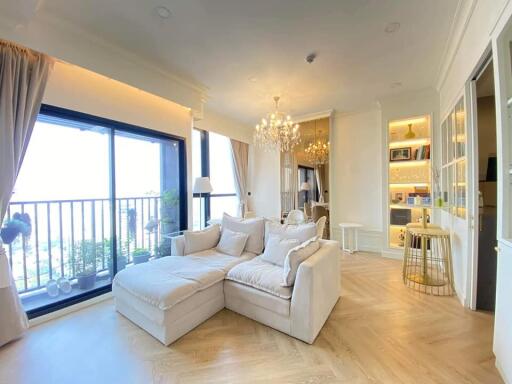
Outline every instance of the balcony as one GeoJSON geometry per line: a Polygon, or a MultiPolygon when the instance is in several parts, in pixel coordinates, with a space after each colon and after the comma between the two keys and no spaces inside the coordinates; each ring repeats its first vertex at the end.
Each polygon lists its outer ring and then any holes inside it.
{"type": "MultiPolygon", "coordinates": [[[[112,232],[111,223],[112,207],[109,199],[91,199],[11,202],[4,222],[2,236],[14,279],[24,307],[28,311],[72,297],[97,288],[109,285],[113,274],[112,249],[116,248],[118,270],[152,258],[170,255],[170,238],[179,232],[179,205],[175,194],[166,192],[158,196],[119,198],[115,200],[116,247],[112,246],[112,232]],[[15,222],[19,219],[24,223],[25,227],[12,242],[8,243],[6,228],[9,222],[15,222]],[[93,271],[92,285],[84,286],[81,277],[86,270],[93,271]],[[67,289],[59,289],[56,282],[63,277],[69,282],[67,289]]],[[[61,281],[66,288],[66,280],[61,281]]]]}

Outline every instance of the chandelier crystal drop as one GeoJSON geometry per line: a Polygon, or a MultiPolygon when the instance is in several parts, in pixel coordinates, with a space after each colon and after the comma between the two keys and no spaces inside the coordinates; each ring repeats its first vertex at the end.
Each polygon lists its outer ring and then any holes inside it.
{"type": "Polygon", "coordinates": [[[258,146],[269,150],[273,150],[277,149],[282,152],[287,152],[293,149],[296,145],[300,143],[300,139],[299,124],[294,123],[289,115],[286,115],[279,111],[279,96],[274,96],[275,106],[275,111],[270,113],[264,118],[262,118],[260,123],[256,125],[254,136],[254,141],[258,146]]]}

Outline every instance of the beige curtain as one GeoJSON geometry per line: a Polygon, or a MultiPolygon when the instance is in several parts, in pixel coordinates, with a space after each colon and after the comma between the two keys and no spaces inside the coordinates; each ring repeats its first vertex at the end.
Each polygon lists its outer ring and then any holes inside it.
{"type": "Polygon", "coordinates": [[[240,217],[244,217],[247,206],[247,197],[248,167],[248,162],[249,144],[232,139],[231,141],[232,156],[236,183],[235,184],[240,203],[239,206],[239,211],[240,217]]]}
{"type": "MultiPolygon", "coordinates": [[[[0,223],[3,221],[31,134],[39,111],[48,77],[53,61],[47,56],[32,51],[5,41],[0,40],[0,190],[0,223]]],[[[5,250],[0,242],[0,346],[20,337],[28,326],[27,317],[22,307],[10,269],[5,250]]]]}
{"type": "Polygon", "coordinates": [[[288,152],[281,152],[280,166],[281,194],[281,212],[288,212],[294,209],[297,209],[298,201],[298,167],[295,155],[290,151],[288,152]]]}

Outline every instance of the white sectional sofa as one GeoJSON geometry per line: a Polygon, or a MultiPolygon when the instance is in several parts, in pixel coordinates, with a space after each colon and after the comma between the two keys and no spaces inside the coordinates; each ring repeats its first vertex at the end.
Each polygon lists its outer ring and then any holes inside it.
{"type": "MultiPolygon", "coordinates": [[[[296,265],[296,276],[293,285],[283,283],[283,267],[266,261],[262,249],[269,235],[261,225],[253,232],[254,226],[242,227],[241,231],[250,232],[249,240],[239,256],[228,255],[218,250],[220,231],[209,228],[209,235],[195,232],[174,238],[172,244],[173,255],[130,267],[118,273],[114,279],[112,286],[116,310],[166,345],[170,344],[225,307],[229,309],[308,343],[313,343],[339,298],[340,288],[339,253],[337,242],[311,239],[309,247],[314,241],[317,251],[296,265]]],[[[296,237],[295,228],[286,232],[296,237]]],[[[223,230],[230,226],[223,221],[223,230]]]]}

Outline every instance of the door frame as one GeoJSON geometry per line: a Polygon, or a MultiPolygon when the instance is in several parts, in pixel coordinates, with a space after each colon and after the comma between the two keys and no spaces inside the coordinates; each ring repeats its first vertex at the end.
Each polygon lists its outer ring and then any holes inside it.
{"type": "MultiPolygon", "coordinates": [[[[479,215],[479,157],[478,126],[477,94],[476,83],[489,64],[494,62],[493,52],[491,42],[490,41],[465,86],[465,92],[467,96],[467,134],[467,146],[468,150],[466,151],[468,182],[467,194],[468,220],[468,242],[467,246],[469,259],[468,262],[468,293],[467,304],[471,310],[476,310],[477,300],[478,264],[478,252],[480,220],[479,215]]],[[[495,101],[496,99],[496,80],[495,82],[495,101]]],[[[496,123],[496,131],[499,127],[496,123]]]]}

